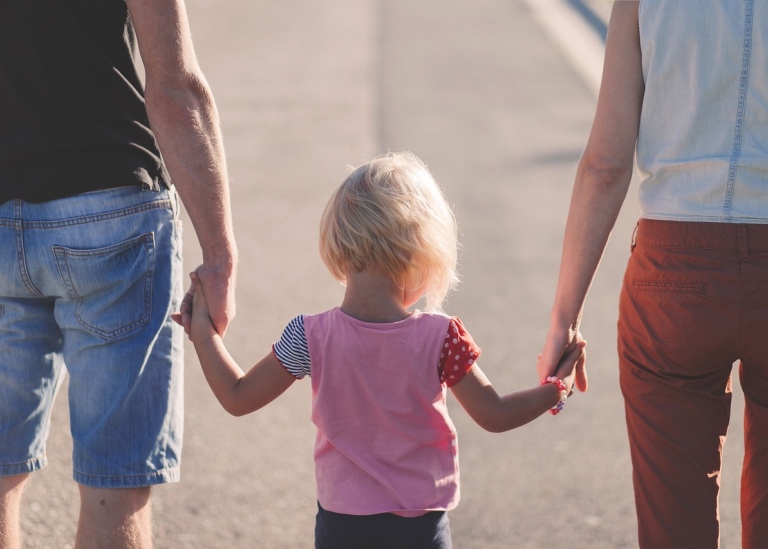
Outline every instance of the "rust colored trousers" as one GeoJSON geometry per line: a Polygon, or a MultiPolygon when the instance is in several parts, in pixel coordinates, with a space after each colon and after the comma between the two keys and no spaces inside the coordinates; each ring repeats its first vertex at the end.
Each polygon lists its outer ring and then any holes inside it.
{"type": "Polygon", "coordinates": [[[739,360],[739,375],[746,401],[744,423],[745,454],[741,483],[742,547],[752,549],[768,549],[768,225],[642,220],[638,224],[621,294],[618,333],[620,375],[631,453],[640,547],[644,549],[706,549],[719,547],[719,521],[718,500],[722,454],[730,416],[732,365],[739,360]]]}

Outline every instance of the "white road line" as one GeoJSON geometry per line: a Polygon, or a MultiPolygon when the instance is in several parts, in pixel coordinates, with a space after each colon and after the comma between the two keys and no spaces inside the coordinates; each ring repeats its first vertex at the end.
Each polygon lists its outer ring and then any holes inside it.
{"type": "MultiPolygon", "coordinates": [[[[566,0],[525,0],[544,30],[562,51],[573,67],[596,97],[599,92],[603,66],[604,46],[602,39],[584,19],[580,13],[566,0]]],[[[600,9],[598,14],[602,19],[605,9],[600,9]]]]}

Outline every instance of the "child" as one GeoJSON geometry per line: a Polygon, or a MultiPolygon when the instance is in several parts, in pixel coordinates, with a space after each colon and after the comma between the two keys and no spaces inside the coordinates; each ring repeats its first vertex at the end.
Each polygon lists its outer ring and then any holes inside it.
{"type": "Polygon", "coordinates": [[[442,300],[456,281],[456,222],[444,196],[423,163],[410,153],[392,153],[377,158],[353,171],[332,196],[323,214],[320,229],[320,255],[333,276],[347,286],[341,306],[319,314],[295,316],[269,354],[244,374],[226,350],[209,317],[204,293],[196,273],[191,273],[194,289],[190,336],[209,384],[223,407],[236,417],[260,409],[284,392],[295,381],[311,374],[313,402],[311,418],[317,427],[315,462],[319,509],[315,529],[316,548],[449,548],[451,544],[447,512],[460,500],[456,433],[445,404],[447,386],[479,426],[497,433],[524,425],[549,410],[557,414],[572,386],[574,365],[583,358],[583,342],[566,356],[553,377],[534,388],[499,397],[477,364],[480,350],[458,319],[439,313],[442,300]],[[427,312],[407,310],[425,295],[427,312]]]}

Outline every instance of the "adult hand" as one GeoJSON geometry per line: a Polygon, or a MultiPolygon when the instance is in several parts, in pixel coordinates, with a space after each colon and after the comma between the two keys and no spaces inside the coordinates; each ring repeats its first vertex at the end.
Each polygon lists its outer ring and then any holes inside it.
{"type": "Polygon", "coordinates": [[[564,358],[574,351],[576,347],[582,346],[581,353],[575,365],[573,385],[581,392],[586,392],[588,388],[588,381],[586,369],[586,350],[582,347],[586,343],[579,331],[554,332],[550,330],[546,340],[544,348],[537,361],[537,371],[539,379],[543,379],[556,373],[558,366],[564,358]]]}
{"type": "Polygon", "coordinates": [[[190,276],[192,283],[192,290],[193,298],[190,327],[190,338],[195,344],[203,342],[210,339],[216,332],[211,319],[205,291],[197,272],[191,272],[190,276]]]}
{"type": "Polygon", "coordinates": [[[576,340],[560,361],[553,375],[564,382],[566,387],[567,395],[570,396],[576,386],[576,381],[581,375],[586,379],[585,367],[586,357],[586,341],[582,340],[577,342],[576,340]]]}
{"type": "MultiPolygon", "coordinates": [[[[211,321],[218,334],[223,337],[229,324],[236,314],[235,295],[235,275],[230,272],[220,270],[201,264],[194,272],[204,290],[211,321]]],[[[184,327],[185,333],[189,336],[191,332],[191,320],[196,286],[192,284],[186,294],[180,306],[180,311],[172,315],[173,320],[184,327]]]]}
{"type": "Polygon", "coordinates": [[[195,269],[204,290],[212,323],[218,334],[223,338],[229,324],[234,318],[236,313],[235,294],[235,288],[236,278],[234,273],[211,268],[204,264],[195,269]]]}

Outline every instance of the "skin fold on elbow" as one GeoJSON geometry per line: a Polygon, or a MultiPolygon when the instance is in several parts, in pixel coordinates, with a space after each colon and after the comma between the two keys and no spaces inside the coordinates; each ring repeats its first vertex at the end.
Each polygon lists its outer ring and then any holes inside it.
{"type": "Polygon", "coordinates": [[[517,425],[506,425],[501,423],[497,421],[485,421],[481,422],[476,420],[479,426],[489,433],[493,433],[495,434],[502,433],[515,428],[517,425]]]}
{"type": "Polygon", "coordinates": [[[236,401],[234,401],[222,398],[219,398],[218,400],[226,412],[232,416],[237,417],[241,417],[247,415],[255,410],[252,406],[248,406],[236,401]]]}
{"type": "Polygon", "coordinates": [[[174,78],[147,79],[145,96],[148,112],[161,116],[165,115],[173,119],[184,118],[195,112],[203,113],[208,112],[215,108],[213,96],[208,84],[202,76],[194,73],[187,73],[180,77],[174,78]]]}
{"type": "Polygon", "coordinates": [[[578,179],[591,187],[608,190],[623,187],[630,181],[632,173],[632,163],[628,163],[618,161],[614,162],[586,157],[581,160],[578,171],[578,179]]]}
{"type": "Polygon", "coordinates": [[[591,186],[602,188],[610,188],[627,184],[632,177],[632,173],[633,161],[631,156],[627,158],[602,155],[591,153],[588,150],[581,159],[578,169],[577,178],[591,186]]]}

